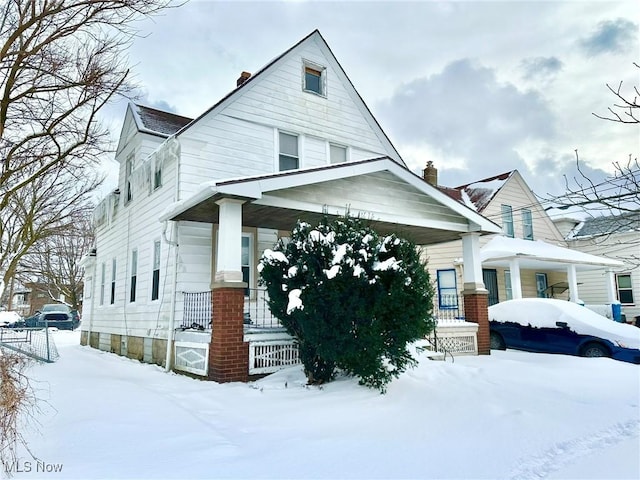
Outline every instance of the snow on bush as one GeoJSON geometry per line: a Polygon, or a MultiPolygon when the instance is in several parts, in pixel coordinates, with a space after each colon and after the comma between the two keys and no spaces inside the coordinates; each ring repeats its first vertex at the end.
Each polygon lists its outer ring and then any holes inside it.
{"type": "Polygon", "coordinates": [[[382,236],[357,219],[348,216],[331,222],[326,218],[315,227],[305,222],[298,222],[288,242],[279,241],[273,249],[264,251],[258,269],[261,275],[261,283],[268,288],[270,310],[297,340],[301,357],[309,383],[316,384],[332,380],[337,369],[360,378],[360,383],[385,391],[386,384],[415,362],[407,348],[408,343],[425,337],[434,327],[432,312],[433,292],[425,266],[412,243],[393,235],[382,236]]]}

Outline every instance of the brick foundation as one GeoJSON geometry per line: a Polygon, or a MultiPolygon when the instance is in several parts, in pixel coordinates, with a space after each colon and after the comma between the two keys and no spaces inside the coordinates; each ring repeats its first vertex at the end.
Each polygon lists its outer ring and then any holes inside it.
{"type": "Polygon", "coordinates": [[[244,307],[244,283],[233,284],[226,283],[214,286],[212,294],[213,313],[211,345],[209,351],[209,379],[218,382],[248,382],[249,352],[249,344],[244,342],[244,327],[243,323],[244,307]]]}
{"type": "Polygon", "coordinates": [[[488,311],[488,293],[478,292],[473,292],[467,293],[463,292],[464,298],[464,303],[465,317],[466,321],[473,322],[478,324],[477,340],[478,346],[478,353],[481,355],[490,355],[490,337],[488,311]]]}

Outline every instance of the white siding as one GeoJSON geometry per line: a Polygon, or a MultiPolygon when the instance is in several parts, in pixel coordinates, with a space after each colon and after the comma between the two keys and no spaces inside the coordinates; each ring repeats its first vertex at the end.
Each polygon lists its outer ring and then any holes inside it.
{"type": "Polygon", "coordinates": [[[202,118],[179,137],[182,150],[180,173],[180,199],[196,192],[201,182],[269,173],[277,171],[277,131],[281,130],[299,135],[301,139],[300,164],[303,168],[325,165],[327,161],[327,144],[331,142],[350,147],[352,161],[387,156],[394,158],[398,155],[382,141],[363,113],[363,108],[350,86],[342,83],[343,78],[334,60],[327,57],[315,42],[308,42],[293,50],[242,89],[241,93],[202,118]],[[302,91],[302,72],[303,58],[327,67],[327,96],[323,97],[302,91]]]}

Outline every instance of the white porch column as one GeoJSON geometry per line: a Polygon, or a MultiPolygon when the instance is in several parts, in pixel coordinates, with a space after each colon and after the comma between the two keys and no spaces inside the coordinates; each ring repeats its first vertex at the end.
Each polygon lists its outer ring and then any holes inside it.
{"type": "Polygon", "coordinates": [[[219,225],[218,236],[216,244],[216,270],[214,278],[214,283],[235,282],[242,282],[241,254],[242,236],[242,205],[245,201],[225,198],[216,202],[219,206],[219,225]]]}
{"type": "Polygon", "coordinates": [[[461,235],[463,250],[463,265],[464,263],[463,275],[464,291],[479,291],[486,292],[486,290],[483,279],[480,255],[479,239],[480,235],[477,233],[466,233],[461,235]]]}
{"type": "Polygon", "coordinates": [[[567,268],[567,276],[569,288],[569,301],[577,303],[579,302],[577,278],[575,264],[570,264],[567,268]]]}
{"type": "Polygon", "coordinates": [[[520,268],[519,261],[517,258],[510,260],[510,275],[511,279],[512,295],[513,299],[522,299],[522,289],[520,268]]]}
{"type": "Polygon", "coordinates": [[[607,269],[606,273],[607,275],[607,283],[608,303],[612,304],[619,303],[617,299],[616,290],[615,272],[611,269],[607,269]]]}

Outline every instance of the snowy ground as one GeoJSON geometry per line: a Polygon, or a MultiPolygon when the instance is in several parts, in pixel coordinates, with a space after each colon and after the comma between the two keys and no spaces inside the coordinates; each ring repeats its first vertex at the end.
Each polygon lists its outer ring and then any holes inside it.
{"type": "Polygon", "coordinates": [[[355,380],[343,378],[323,388],[306,388],[300,368],[292,368],[250,384],[218,384],[165,373],[162,369],[79,345],[79,332],[61,332],[54,334],[61,358],[54,364],[35,365],[30,371],[44,403],[38,431],[27,434],[31,448],[43,463],[24,457],[14,470],[15,478],[141,479],[146,478],[388,478],[639,479],[640,475],[640,366],[599,358],[590,359],[510,351],[493,353],[490,357],[457,357],[454,363],[425,360],[391,384],[386,396],[357,385],[355,380]]]}

